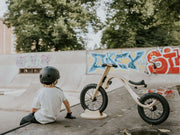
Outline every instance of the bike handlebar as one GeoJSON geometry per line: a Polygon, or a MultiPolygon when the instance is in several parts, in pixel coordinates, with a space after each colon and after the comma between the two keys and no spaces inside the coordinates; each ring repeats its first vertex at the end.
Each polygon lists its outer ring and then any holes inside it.
{"type": "Polygon", "coordinates": [[[102,67],[111,66],[112,67],[116,67],[114,68],[119,67],[115,64],[102,64],[102,67]]]}

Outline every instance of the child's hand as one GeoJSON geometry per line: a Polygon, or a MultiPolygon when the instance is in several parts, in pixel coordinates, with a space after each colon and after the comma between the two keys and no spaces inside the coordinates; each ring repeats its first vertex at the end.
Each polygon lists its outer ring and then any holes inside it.
{"type": "Polygon", "coordinates": [[[74,116],[72,116],[72,111],[71,113],[67,113],[66,117],[64,118],[72,119],[76,119],[76,117],[74,116]]]}

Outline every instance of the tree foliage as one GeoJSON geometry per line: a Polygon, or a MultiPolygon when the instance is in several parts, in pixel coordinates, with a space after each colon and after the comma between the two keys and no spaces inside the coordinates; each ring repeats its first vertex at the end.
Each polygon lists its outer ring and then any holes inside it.
{"type": "Polygon", "coordinates": [[[104,30],[101,42],[102,44],[107,46],[107,48],[114,48],[135,47],[159,46],[180,45],[180,41],[177,37],[179,30],[178,30],[180,18],[180,1],[178,0],[127,0],[121,1],[117,0],[113,0],[110,4],[109,13],[113,14],[109,17],[108,17],[106,30],[104,30]]]}
{"type": "Polygon", "coordinates": [[[83,39],[82,34],[87,32],[87,26],[90,22],[94,27],[99,25],[99,21],[96,16],[95,10],[87,10],[88,7],[84,8],[83,5],[87,1],[77,0],[7,0],[8,6],[8,12],[4,16],[4,23],[9,27],[13,27],[17,39],[16,42],[16,50],[21,52],[46,51],[70,50],[83,49],[85,48],[85,44],[83,39]]]}

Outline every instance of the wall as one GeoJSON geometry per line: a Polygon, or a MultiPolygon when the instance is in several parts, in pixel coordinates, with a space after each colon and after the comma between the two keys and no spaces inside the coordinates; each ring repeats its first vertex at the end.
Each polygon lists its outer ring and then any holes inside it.
{"type": "MultiPolygon", "coordinates": [[[[29,87],[33,83],[39,83],[39,74],[19,74],[19,68],[41,68],[45,66],[49,65],[57,67],[60,71],[61,77],[57,84],[65,90],[70,90],[77,91],[81,90],[86,84],[91,83],[97,83],[101,77],[101,73],[105,70],[100,66],[104,63],[108,63],[117,64],[119,68],[113,68],[110,74],[118,74],[122,75],[127,78],[134,81],[138,81],[144,79],[148,83],[162,83],[163,86],[165,81],[167,85],[169,85],[180,82],[180,75],[179,77],[180,70],[179,47],[165,47],[161,48],[145,48],[123,49],[97,50],[95,51],[69,51],[57,52],[35,53],[14,54],[8,55],[1,55],[0,60],[0,87],[8,87],[17,88],[21,87],[25,88],[29,87]],[[156,71],[153,71],[152,66],[152,62],[157,62],[157,67],[156,71]],[[149,75],[145,74],[147,71],[149,75]],[[150,74],[154,72],[157,74],[150,74]]],[[[118,87],[122,84],[120,83],[116,83],[112,86],[118,87]]]]}
{"type": "Polygon", "coordinates": [[[69,51],[65,52],[56,52],[50,53],[52,52],[40,53],[27,53],[21,54],[1,55],[0,58],[0,87],[4,87],[21,88],[19,87],[25,88],[29,87],[32,83],[39,83],[39,74],[24,73],[20,74],[19,73],[19,69],[26,68],[40,68],[44,67],[48,65],[54,66],[58,68],[60,72],[60,76],[61,76],[60,80],[58,83],[63,89],[68,90],[76,90],[79,86],[83,77],[86,73],[86,51],[69,51]]]}

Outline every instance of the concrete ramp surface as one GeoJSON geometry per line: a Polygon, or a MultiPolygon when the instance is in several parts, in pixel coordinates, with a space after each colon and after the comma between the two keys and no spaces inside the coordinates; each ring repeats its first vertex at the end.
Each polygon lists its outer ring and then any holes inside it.
{"type": "Polygon", "coordinates": [[[19,88],[26,88],[26,89],[31,86],[32,83],[40,83],[39,79],[39,75],[38,73],[36,74],[31,74],[26,73],[22,74],[17,74],[9,84],[8,87],[11,88],[16,88],[14,89],[19,88]]]}
{"type": "Polygon", "coordinates": [[[41,85],[38,83],[31,83],[28,88],[27,88],[25,92],[24,92],[19,96],[12,96],[4,95],[6,96],[1,96],[0,101],[0,109],[9,110],[16,111],[20,110],[18,111],[28,111],[30,112],[32,108],[32,102],[34,97],[36,93],[40,87],[41,85]]]}
{"type": "MultiPolygon", "coordinates": [[[[66,135],[124,135],[125,130],[130,133],[130,131],[147,129],[153,131],[151,130],[155,130],[168,131],[161,133],[167,135],[178,135],[180,131],[180,118],[179,113],[180,109],[179,102],[179,97],[172,100],[172,105],[175,107],[171,111],[169,118],[165,122],[160,125],[150,125],[143,121],[140,117],[137,111],[137,106],[127,91],[124,87],[114,90],[108,93],[109,102],[107,107],[104,112],[109,116],[107,118],[100,120],[93,120],[81,119],[80,114],[84,112],[80,104],[72,108],[73,115],[78,118],[73,120],[65,119],[64,118],[66,114],[66,111],[61,112],[58,117],[57,121],[54,123],[44,125],[40,124],[31,124],[25,127],[8,134],[9,135],[50,135],[48,134],[57,135],[61,134],[66,135]]],[[[9,129],[11,129],[4,125],[9,124],[9,121],[15,121],[14,127],[18,126],[18,123],[25,114],[21,112],[11,112],[15,118],[9,117],[11,119],[5,118],[7,119],[1,127],[0,133],[9,129]]],[[[10,115],[10,112],[2,112],[0,116],[5,116],[10,115]]]]}

